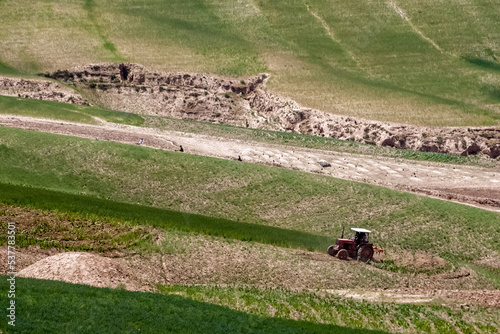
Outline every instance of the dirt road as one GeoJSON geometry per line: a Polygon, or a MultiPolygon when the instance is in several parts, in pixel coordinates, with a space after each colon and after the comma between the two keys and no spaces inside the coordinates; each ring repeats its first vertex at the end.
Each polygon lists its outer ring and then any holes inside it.
{"type": "Polygon", "coordinates": [[[343,179],[357,181],[459,202],[500,212],[500,170],[496,169],[470,166],[462,166],[440,163],[424,162],[373,156],[353,154],[237,140],[194,134],[171,131],[164,131],[152,128],[137,127],[100,121],[100,125],[93,125],[37,118],[8,115],[0,115],[0,126],[12,127],[101,140],[106,140],[129,144],[139,144],[140,137],[144,139],[143,146],[167,150],[178,150],[181,144],[185,153],[235,160],[240,156],[244,162],[268,165],[331,176],[343,179]],[[324,168],[317,163],[323,159],[332,166],[324,168]]]}

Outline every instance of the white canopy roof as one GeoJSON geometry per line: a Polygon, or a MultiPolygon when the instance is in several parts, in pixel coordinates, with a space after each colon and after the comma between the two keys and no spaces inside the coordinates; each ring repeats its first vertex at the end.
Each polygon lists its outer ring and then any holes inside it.
{"type": "Polygon", "coordinates": [[[350,229],[356,232],[366,233],[370,233],[372,232],[366,229],[360,228],[352,228],[350,229]]]}

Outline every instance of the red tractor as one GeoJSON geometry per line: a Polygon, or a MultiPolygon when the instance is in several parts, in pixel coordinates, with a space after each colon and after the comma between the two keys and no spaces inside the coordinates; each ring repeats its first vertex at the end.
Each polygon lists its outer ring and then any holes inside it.
{"type": "Polygon", "coordinates": [[[343,237],[344,235],[344,230],[342,233],[342,237],[336,240],[336,244],[328,247],[328,254],[332,256],[336,256],[340,259],[345,260],[349,257],[356,258],[361,261],[365,262],[372,259],[374,253],[374,249],[373,244],[369,242],[369,234],[371,231],[361,228],[352,228],[350,229],[356,232],[354,238],[347,239],[343,237]]]}

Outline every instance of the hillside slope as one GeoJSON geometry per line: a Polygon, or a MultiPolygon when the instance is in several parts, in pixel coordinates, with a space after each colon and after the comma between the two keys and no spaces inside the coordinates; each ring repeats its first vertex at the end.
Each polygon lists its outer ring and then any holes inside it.
{"type": "Polygon", "coordinates": [[[426,125],[496,125],[498,121],[500,95],[499,30],[497,24],[498,6],[487,0],[470,1],[457,6],[450,4],[403,0],[382,2],[363,0],[354,3],[338,1],[311,0],[275,1],[266,0],[218,1],[211,0],[183,1],[114,1],[100,0],[40,2],[5,0],[0,3],[0,71],[31,73],[64,69],[96,62],[134,62],[162,70],[211,73],[238,77],[266,72],[273,74],[268,87],[308,106],[334,113],[380,120],[426,125]]]}
{"type": "MultiPolygon", "coordinates": [[[[92,140],[14,129],[0,128],[0,165],[2,169],[0,182],[96,197],[101,200],[100,209],[106,210],[105,199],[232,220],[237,222],[270,226],[335,238],[343,225],[360,226],[385,232],[377,237],[382,246],[393,245],[418,250],[430,250],[441,255],[465,261],[479,260],[490,255],[497,258],[500,250],[498,223],[500,216],[495,213],[364,184],[296,171],[253,164],[152,149],[139,146],[92,140]],[[474,240],[483,240],[478,245],[474,240]],[[468,246],[476,243],[474,249],[468,246]],[[449,234],[443,237],[443,231],[449,234]]],[[[48,201],[50,196],[38,195],[33,189],[30,196],[35,196],[28,203],[48,201]]],[[[318,249],[324,249],[328,243],[311,241],[318,249]]],[[[54,200],[46,209],[64,204],[54,200]]],[[[5,196],[13,196],[13,190],[5,190],[5,196]]],[[[141,213],[140,220],[146,220],[146,213],[141,213]]],[[[71,201],[68,195],[63,203],[71,201]]]]}
{"type": "MultiPolygon", "coordinates": [[[[70,117],[84,117],[89,115],[72,113],[61,119],[65,121],[10,115],[0,115],[0,126],[31,130],[134,145],[142,139],[145,147],[177,152],[182,144],[185,153],[231,160],[240,159],[244,162],[278,167],[323,175],[401,190],[468,204],[500,212],[500,192],[498,188],[498,162],[431,153],[401,152],[406,153],[406,159],[402,159],[405,155],[395,155],[396,150],[388,151],[377,150],[372,151],[373,155],[360,154],[368,145],[354,145],[350,142],[316,139],[316,144],[324,144],[324,149],[313,149],[302,141],[309,136],[299,135],[280,136],[278,132],[264,131],[255,131],[253,135],[265,137],[257,141],[251,140],[235,127],[226,129],[239,135],[241,139],[232,139],[230,134],[226,137],[158,129],[154,127],[138,127],[101,121],[98,125],[71,122],[70,117]],[[319,164],[320,160],[331,166],[324,168],[319,164]],[[383,157],[384,153],[391,154],[396,158],[383,157]],[[435,163],[440,160],[447,163],[435,163]],[[456,164],[470,164],[465,166],[456,164]]],[[[4,105],[0,97],[0,111],[4,105]]]]}

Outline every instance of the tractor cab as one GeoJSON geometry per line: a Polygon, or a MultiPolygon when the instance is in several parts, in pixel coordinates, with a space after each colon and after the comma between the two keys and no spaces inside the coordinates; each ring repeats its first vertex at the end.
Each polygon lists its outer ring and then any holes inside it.
{"type": "Polygon", "coordinates": [[[332,256],[336,256],[340,259],[346,260],[348,256],[353,258],[357,258],[360,260],[365,262],[373,257],[373,245],[369,241],[369,235],[371,231],[361,228],[351,228],[355,233],[354,237],[350,238],[343,238],[344,233],[342,233],[342,237],[337,239],[335,245],[331,245],[328,249],[328,253],[332,256]]]}
{"type": "Polygon", "coordinates": [[[357,245],[370,243],[369,242],[369,233],[371,233],[371,231],[365,229],[359,228],[351,228],[351,230],[355,231],[355,235],[353,239],[357,245]]]}

